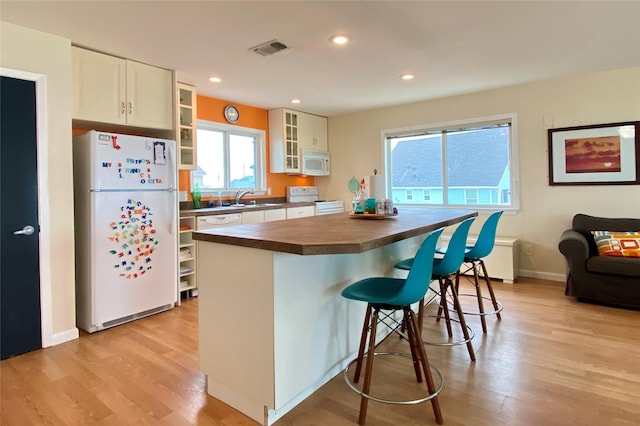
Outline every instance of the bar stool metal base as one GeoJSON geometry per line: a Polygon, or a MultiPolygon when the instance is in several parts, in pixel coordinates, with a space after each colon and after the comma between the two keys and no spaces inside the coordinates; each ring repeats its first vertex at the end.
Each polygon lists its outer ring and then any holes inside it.
{"type": "MultiPolygon", "coordinates": [[[[483,312],[475,311],[468,312],[467,310],[463,311],[465,315],[474,315],[479,316],[496,315],[503,311],[503,306],[500,301],[495,301],[499,308],[492,311],[488,311],[483,312]]],[[[473,297],[475,300],[478,297],[474,294],[466,293],[459,293],[458,296],[461,297],[473,297]]],[[[482,296],[482,299],[493,303],[492,299],[489,297],[482,296]]]]}
{"type": "MultiPolygon", "coordinates": [[[[468,325],[464,323],[464,327],[468,330],[468,338],[464,338],[461,340],[450,342],[441,341],[443,342],[432,341],[428,341],[423,339],[423,344],[431,346],[452,346],[465,345],[471,341],[475,337],[475,333],[473,329],[468,325]]],[[[423,317],[434,318],[439,321],[441,319],[446,320],[445,316],[431,315],[423,315],[423,317]]],[[[459,320],[453,318],[449,318],[449,321],[455,322],[461,324],[459,320]]]]}
{"type": "MultiPolygon", "coordinates": [[[[401,405],[415,405],[430,400],[438,395],[442,391],[444,384],[444,380],[442,374],[437,368],[429,363],[429,369],[437,374],[440,383],[436,390],[432,393],[428,394],[424,397],[412,400],[390,400],[376,397],[370,394],[368,394],[359,389],[351,379],[348,374],[350,369],[357,361],[357,359],[352,360],[343,371],[344,378],[349,387],[355,392],[365,398],[381,403],[401,405]]],[[[399,356],[412,358],[411,354],[407,354],[398,352],[375,352],[373,356],[399,356]]],[[[363,358],[367,358],[366,354],[363,358]]]]}

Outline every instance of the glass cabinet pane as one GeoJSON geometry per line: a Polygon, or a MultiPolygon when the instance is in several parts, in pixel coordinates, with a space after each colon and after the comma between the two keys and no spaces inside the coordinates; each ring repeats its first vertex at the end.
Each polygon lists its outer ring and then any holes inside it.
{"type": "Polygon", "coordinates": [[[181,146],[189,147],[193,147],[193,129],[191,128],[184,128],[180,129],[180,138],[181,146]]]}
{"type": "Polygon", "coordinates": [[[191,106],[193,106],[192,90],[186,90],[181,88],[179,91],[179,95],[180,99],[179,103],[182,105],[191,106]]]}
{"type": "Polygon", "coordinates": [[[192,123],[193,119],[192,109],[190,107],[180,106],[180,125],[183,126],[190,126],[194,123],[192,123]]]}

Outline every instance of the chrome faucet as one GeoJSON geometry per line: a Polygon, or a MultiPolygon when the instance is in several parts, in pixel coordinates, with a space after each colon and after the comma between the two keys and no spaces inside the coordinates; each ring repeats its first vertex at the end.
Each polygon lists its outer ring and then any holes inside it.
{"type": "Polygon", "coordinates": [[[235,205],[240,204],[240,200],[243,199],[241,198],[248,194],[254,194],[254,191],[250,189],[251,190],[245,190],[239,189],[236,191],[235,198],[235,205]]]}

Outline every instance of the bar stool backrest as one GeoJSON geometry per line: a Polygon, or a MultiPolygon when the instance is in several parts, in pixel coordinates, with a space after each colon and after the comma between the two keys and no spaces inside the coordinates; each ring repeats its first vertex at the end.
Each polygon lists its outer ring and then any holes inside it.
{"type": "Polygon", "coordinates": [[[472,217],[461,222],[453,233],[446,251],[443,257],[434,263],[432,275],[438,277],[442,277],[450,275],[458,271],[465,257],[466,246],[466,242],[471,225],[476,218],[472,217]]]}
{"type": "Polygon", "coordinates": [[[475,244],[465,256],[466,259],[477,260],[485,257],[489,255],[493,249],[495,242],[496,233],[498,221],[503,213],[503,211],[497,211],[490,214],[483,225],[475,244]]]}
{"type": "Polygon", "coordinates": [[[444,229],[443,227],[434,231],[424,240],[416,254],[413,264],[406,279],[403,287],[398,294],[388,301],[389,304],[399,306],[407,306],[421,300],[425,295],[431,281],[433,262],[437,241],[444,229]]]}

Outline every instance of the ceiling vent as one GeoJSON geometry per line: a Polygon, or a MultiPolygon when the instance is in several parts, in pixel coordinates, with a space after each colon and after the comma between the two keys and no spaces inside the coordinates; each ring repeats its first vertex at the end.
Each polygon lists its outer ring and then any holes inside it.
{"type": "Polygon", "coordinates": [[[283,43],[279,41],[274,39],[274,40],[269,41],[253,47],[249,49],[249,50],[262,56],[267,56],[285,49],[288,47],[283,43]]]}

